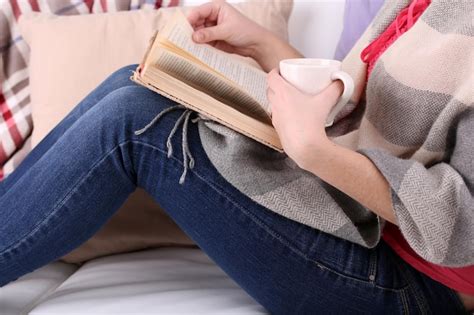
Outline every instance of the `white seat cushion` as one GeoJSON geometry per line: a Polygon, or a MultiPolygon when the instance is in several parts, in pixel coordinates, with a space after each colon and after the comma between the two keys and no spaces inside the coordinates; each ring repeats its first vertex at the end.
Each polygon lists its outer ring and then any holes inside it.
{"type": "Polygon", "coordinates": [[[0,288],[0,314],[5,315],[9,315],[26,314],[47,295],[54,290],[75,271],[77,270],[77,266],[56,262],[39,269],[18,279],[18,280],[0,288]]]}
{"type": "Polygon", "coordinates": [[[94,260],[87,263],[68,279],[53,293],[30,313],[34,315],[67,314],[240,314],[265,314],[265,310],[241,289],[212,261],[200,249],[164,248],[126,254],[116,255],[94,260]]]}

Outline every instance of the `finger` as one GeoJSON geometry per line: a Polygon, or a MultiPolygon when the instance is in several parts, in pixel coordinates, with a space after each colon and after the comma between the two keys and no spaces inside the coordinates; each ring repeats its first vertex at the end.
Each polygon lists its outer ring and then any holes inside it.
{"type": "Polygon", "coordinates": [[[286,88],[288,84],[287,83],[279,74],[277,69],[273,69],[268,75],[268,84],[272,89],[277,91],[281,89],[286,88]]]}
{"type": "Polygon", "coordinates": [[[272,125],[274,126],[276,130],[280,137],[281,135],[279,133],[281,123],[280,122],[280,117],[279,112],[275,109],[276,110],[272,110],[272,114],[271,117],[272,121],[272,125]]]}
{"type": "Polygon", "coordinates": [[[204,24],[205,27],[208,28],[206,27],[211,27],[217,25],[215,21],[206,20],[204,24]]]}
{"type": "Polygon", "coordinates": [[[201,24],[204,24],[204,21],[208,20],[211,21],[217,21],[218,16],[221,5],[221,3],[217,2],[210,2],[197,7],[193,9],[189,12],[187,17],[190,24],[194,27],[201,24]]]}
{"type": "Polygon", "coordinates": [[[267,85],[268,87],[273,88],[275,87],[275,83],[274,74],[275,69],[271,70],[267,75],[267,85]]]}
{"type": "Polygon", "coordinates": [[[277,73],[278,75],[277,70],[278,69],[273,69],[268,73],[267,77],[269,81],[271,77],[272,79],[277,73]]]}
{"type": "Polygon", "coordinates": [[[272,104],[272,107],[275,100],[276,95],[274,90],[269,87],[268,89],[267,87],[266,94],[267,98],[271,106],[272,104]]]}
{"type": "Polygon", "coordinates": [[[269,102],[269,111],[270,117],[272,121],[272,124],[277,130],[279,126],[280,125],[278,104],[275,93],[271,88],[267,89],[267,95],[269,102]]]}
{"type": "Polygon", "coordinates": [[[341,95],[344,89],[344,84],[339,80],[335,80],[337,81],[333,81],[328,87],[324,89],[321,93],[325,97],[332,99],[338,99],[341,95]]]}
{"type": "Polygon", "coordinates": [[[195,27],[195,31],[205,28],[205,26],[204,25],[200,25],[195,27]]]}
{"type": "Polygon", "coordinates": [[[213,10],[214,3],[210,2],[212,3],[207,3],[199,6],[190,10],[187,15],[188,22],[194,27],[194,26],[202,24],[211,14],[213,10]]]}
{"type": "Polygon", "coordinates": [[[268,110],[271,118],[273,119],[273,114],[276,109],[277,105],[275,92],[272,89],[268,88],[266,92],[267,98],[269,103],[268,110]]]}
{"type": "Polygon", "coordinates": [[[274,96],[275,94],[274,90],[272,88],[268,87],[266,91],[267,97],[269,97],[269,98],[274,96]]]}
{"type": "Polygon", "coordinates": [[[223,40],[227,39],[227,34],[224,27],[219,25],[211,27],[207,27],[200,29],[195,32],[194,32],[192,37],[195,42],[200,43],[206,43],[214,41],[223,40]]]}

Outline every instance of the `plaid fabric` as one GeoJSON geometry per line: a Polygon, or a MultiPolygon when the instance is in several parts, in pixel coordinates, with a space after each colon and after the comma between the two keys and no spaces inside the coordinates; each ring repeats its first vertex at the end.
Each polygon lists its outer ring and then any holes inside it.
{"type": "Polygon", "coordinates": [[[27,45],[20,35],[17,22],[21,14],[26,12],[37,11],[61,15],[74,15],[144,9],[152,10],[162,7],[178,6],[180,0],[0,0],[0,7],[0,181],[13,171],[15,163],[9,161],[12,157],[23,145],[31,133],[33,126],[31,115],[28,69],[29,49],[27,45]]]}

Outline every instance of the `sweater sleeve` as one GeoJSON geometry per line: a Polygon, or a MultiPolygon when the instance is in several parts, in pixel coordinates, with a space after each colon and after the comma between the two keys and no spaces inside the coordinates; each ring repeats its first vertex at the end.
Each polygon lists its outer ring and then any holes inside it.
{"type": "Polygon", "coordinates": [[[453,133],[454,140],[447,156],[442,162],[428,166],[423,165],[417,161],[401,159],[381,150],[375,149],[366,149],[359,151],[372,160],[390,184],[392,192],[392,204],[401,231],[410,246],[424,259],[435,264],[456,267],[474,265],[474,113],[471,106],[461,117],[453,133]]]}

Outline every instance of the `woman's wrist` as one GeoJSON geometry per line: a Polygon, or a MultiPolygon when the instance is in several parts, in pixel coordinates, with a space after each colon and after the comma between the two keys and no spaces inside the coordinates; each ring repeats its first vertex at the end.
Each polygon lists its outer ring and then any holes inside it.
{"type": "Polygon", "coordinates": [[[314,174],[320,178],[325,182],[343,192],[389,222],[397,225],[397,221],[392,206],[390,186],[387,181],[377,168],[368,158],[361,154],[343,147],[335,143],[328,138],[327,141],[322,141],[317,150],[307,162],[303,165],[303,169],[314,174]]]}
{"type": "Polygon", "coordinates": [[[328,163],[331,158],[331,155],[334,154],[334,150],[337,145],[329,139],[326,135],[322,135],[316,139],[313,143],[307,144],[305,150],[299,154],[300,158],[296,161],[299,167],[303,169],[316,175],[318,175],[320,166],[328,163]]]}
{"type": "Polygon", "coordinates": [[[292,58],[300,58],[304,56],[294,48],[287,42],[282,39],[273,33],[263,28],[261,32],[258,36],[258,41],[252,50],[251,57],[256,60],[265,71],[268,72],[273,69],[278,68],[280,60],[292,58]]]}

